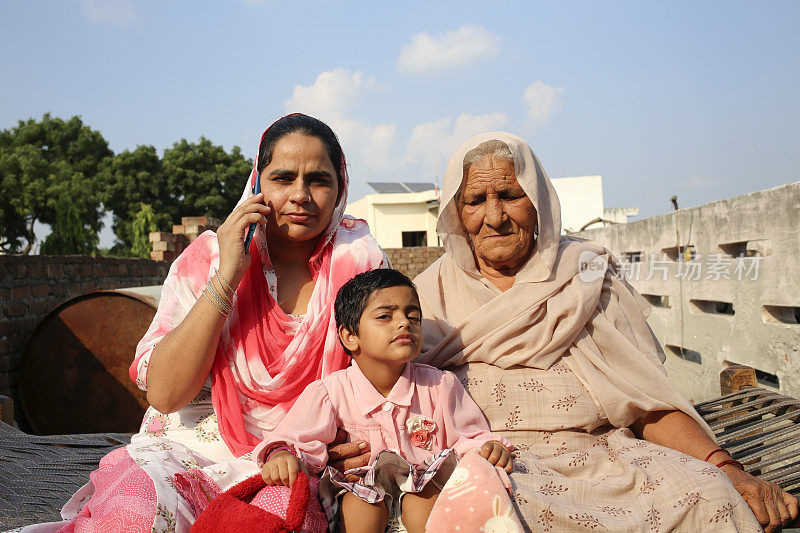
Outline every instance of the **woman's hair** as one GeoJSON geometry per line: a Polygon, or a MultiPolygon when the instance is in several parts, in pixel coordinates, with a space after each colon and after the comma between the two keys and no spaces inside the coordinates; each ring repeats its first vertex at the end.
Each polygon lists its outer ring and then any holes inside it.
{"type": "Polygon", "coordinates": [[[513,163],[514,159],[513,155],[508,145],[503,141],[492,139],[482,143],[465,154],[463,162],[463,176],[466,177],[470,166],[485,156],[489,155],[499,159],[507,160],[513,163]]]}
{"type": "Polygon", "coordinates": [[[378,290],[399,286],[409,286],[418,297],[416,290],[411,280],[399,271],[388,268],[381,268],[358,274],[343,285],[338,292],[334,304],[334,309],[337,328],[342,327],[357,335],[359,322],[372,294],[378,290]]]}
{"type": "Polygon", "coordinates": [[[340,187],[342,186],[341,168],[343,155],[341,147],[337,137],[330,127],[318,119],[304,114],[296,113],[281,118],[272,125],[262,140],[259,149],[259,158],[257,168],[259,174],[271,161],[275,145],[279,140],[287,135],[295,133],[316,137],[322,142],[335,169],[340,187]]]}

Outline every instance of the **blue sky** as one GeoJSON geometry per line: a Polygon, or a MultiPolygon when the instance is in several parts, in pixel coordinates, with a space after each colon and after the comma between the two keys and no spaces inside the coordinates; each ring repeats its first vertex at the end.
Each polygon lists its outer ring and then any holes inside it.
{"type": "Polygon", "coordinates": [[[370,192],[365,182],[391,180],[432,181],[442,173],[450,152],[468,136],[495,128],[515,132],[528,140],[551,177],[603,174],[606,207],[638,206],[643,217],[667,212],[672,194],[686,207],[800,180],[800,1],[544,2],[392,2],[245,0],[212,1],[190,0],[11,0],[0,3],[0,129],[47,112],[66,118],[75,115],[102,132],[115,152],[147,143],[162,149],[183,137],[193,141],[203,135],[228,148],[237,145],[252,157],[263,127],[288,111],[303,111],[328,121],[340,136],[351,167],[351,200],[370,192]]]}

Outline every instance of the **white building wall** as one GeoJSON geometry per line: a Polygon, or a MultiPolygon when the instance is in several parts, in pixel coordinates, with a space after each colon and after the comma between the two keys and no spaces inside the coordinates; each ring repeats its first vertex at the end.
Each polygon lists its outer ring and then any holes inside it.
{"type": "Polygon", "coordinates": [[[602,182],[602,175],[577,177],[555,178],[551,180],[561,203],[562,230],[572,232],[578,231],[585,224],[595,219],[603,217],[604,212],[602,182]]]}
{"type": "Polygon", "coordinates": [[[438,213],[438,204],[435,191],[431,190],[419,193],[394,193],[372,194],[349,204],[344,213],[363,219],[369,224],[371,232],[381,247],[388,248],[402,248],[402,232],[426,231],[427,246],[438,246],[438,237],[436,233],[436,220],[438,213]]]}
{"type": "Polygon", "coordinates": [[[424,205],[404,204],[378,204],[374,206],[376,220],[390,221],[390,223],[377,224],[373,234],[382,247],[395,248],[402,248],[402,232],[409,232],[428,231],[427,219],[424,205]]]}

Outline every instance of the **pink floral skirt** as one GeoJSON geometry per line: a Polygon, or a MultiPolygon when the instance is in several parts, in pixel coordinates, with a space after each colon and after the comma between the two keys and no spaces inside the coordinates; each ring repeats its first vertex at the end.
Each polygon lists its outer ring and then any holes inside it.
{"type": "Polygon", "coordinates": [[[87,532],[110,533],[115,532],[134,533],[151,531],[157,507],[157,499],[155,486],[144,470],[137,465],[123,446],[107,454],[100,462],[98,469],[90,474],[90,480],[94,487],[94,493],[75,518],[71,522],[60,529],[58,533],[87,532]]]}
{"type": "MultiPolygon", "coordinates": [[[[71,521],[59,529],[58,533],[151,533],[159,508],[156,488],[151,478],[133,459],[124,446],[111,452],[100,461],[99,468],[89,475],[94,491],[78,513],[71,521]]],[[[190,506],[195,517],[199,515],[215,496],[221,492],[215,482],[198,469],[190,469],[185,473],[175,475],[172,481],[174,488],[190,506]]],[[[258,493],[251,503],[284,518],[291,490],[285,487],[267,487],[258,493]]],[[[327,529],[327,521],[316,496],[317,479],[312,479],[312,497],[306,522],[302,531],[323,531],[327,529]]],[[[176,524],[174,520],[166,525],[174,531],[176,524]]]]}

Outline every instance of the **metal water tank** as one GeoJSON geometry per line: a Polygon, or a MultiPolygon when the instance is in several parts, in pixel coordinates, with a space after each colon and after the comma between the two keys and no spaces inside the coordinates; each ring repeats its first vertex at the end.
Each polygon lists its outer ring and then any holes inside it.
{"type": "Polygon", "coordinates": [[[91,291],[63,302],[44,317],[33,331],[20,360],[19,379],[19,394],[22,410],[33,432],[40,435],[137,431],[147,406],[146,395],[130,379],[128,369],[133,360],[136,346],[145,333],[155,315],[162,286],[91,291]]]}

